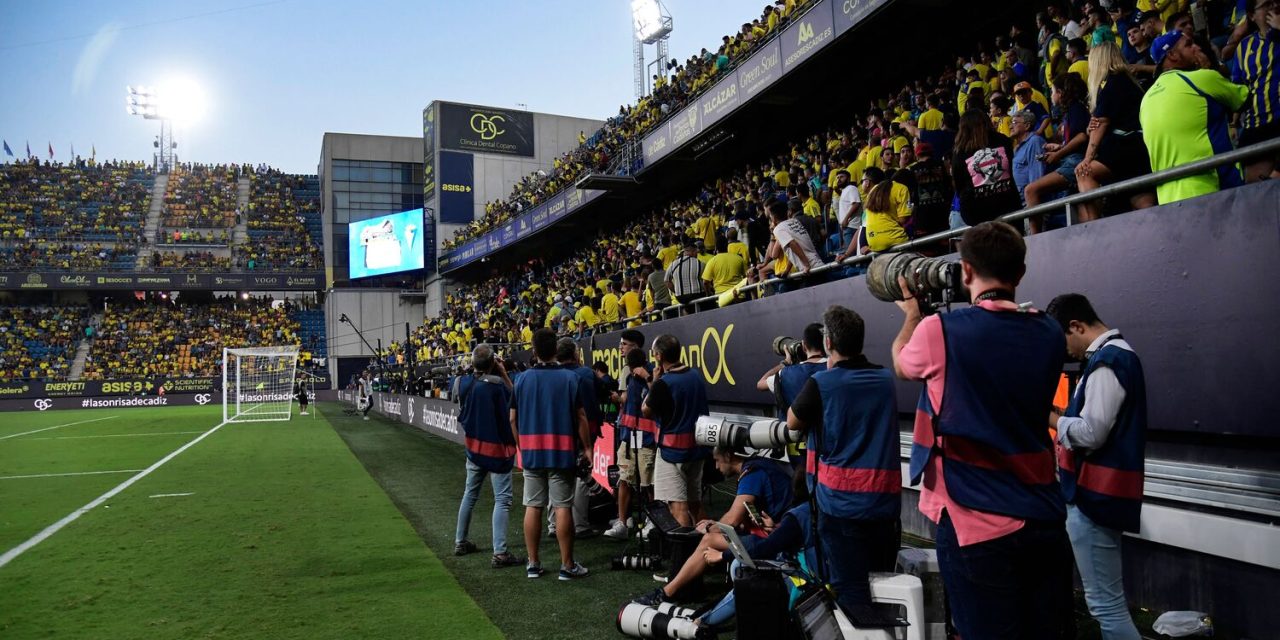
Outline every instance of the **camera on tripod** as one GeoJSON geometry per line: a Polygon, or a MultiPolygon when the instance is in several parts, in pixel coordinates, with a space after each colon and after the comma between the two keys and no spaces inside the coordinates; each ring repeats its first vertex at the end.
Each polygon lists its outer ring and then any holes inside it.
{"type": "Polygon", "coordinates": [[[905,279],[909,293],[916,298],[923,313],[931,314],[958,301],[967,301],[968,293],[963,283],[960,264],[940,258],[929,258],[917,253],[903,252],[879,255],[869,265],[866,280],[869,291],[878,299],[889,302],[904,300],[898,277],[905,279]]]}
{"type": "Polygon", "coordinates": [[[789,430],[785,421],[774,419],[762,419],[751,421],[729,417],[701,416],[695,426],[695,439],[700,446],[725,447],[742,454],[750,454],[758,451],[782,449],[791,443],[801,442],[803,435],[800,431],[789,430]]]}

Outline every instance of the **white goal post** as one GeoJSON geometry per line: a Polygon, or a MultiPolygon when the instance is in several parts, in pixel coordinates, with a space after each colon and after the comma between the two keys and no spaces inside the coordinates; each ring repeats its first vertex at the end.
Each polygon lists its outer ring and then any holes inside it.
{"type": "Polygon", "coordinates": [[[294,385],[299,348],[295,346],[276,346],[272,347],[237,348],[223,348],[223,422],[285,421],[291,418],[292,404],[294,397],[294,385]]]}

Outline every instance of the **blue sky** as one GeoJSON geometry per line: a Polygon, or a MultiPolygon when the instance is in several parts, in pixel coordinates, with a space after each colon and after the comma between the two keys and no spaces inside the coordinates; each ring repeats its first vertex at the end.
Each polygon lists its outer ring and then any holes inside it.
{"type": "MultiPolygon", "coordinates": [[[[0,24],[6,25],[0,45],[0,135],[20,156],[26,143],[43,158],[51,141],[59,160],[66,160],[70,144],[84,157],[95,144],[99,158],[150,159],[157,124],[125,113],[126,84],[156,85],[172,78],[189,78],[205,92],[206,112],[201,121],[178,128],[180,158],[200,162],[265,162],[293,172],[314,172],[324,131],[420,136],[422,109],[432,98],[508,107],[523,103],[535,111],[603,119],[632,98],[630,0],[548,0],[536,3],[507,0],[308,2],[301,0],[232,0],[224,2],[81,2],[50,0],[42,2],[0,2],[0,24]]],[[[670,52],[681,60],[757,16],[767,0],[665,0],[675,22],[670,52]]]]}

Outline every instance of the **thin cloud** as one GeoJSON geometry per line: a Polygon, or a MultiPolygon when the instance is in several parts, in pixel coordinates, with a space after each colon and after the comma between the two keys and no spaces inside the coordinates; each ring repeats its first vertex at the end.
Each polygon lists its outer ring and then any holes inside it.
{"type": "Polygon", "coordinates": [[[118,22],[109,22],[101,27],[91,38],[82,51],[77,62],[72,76],[71,91],[73,95],[78,95],[92,84],[98,69],[111,47],[118,37],[121,26],[118,22]]]}

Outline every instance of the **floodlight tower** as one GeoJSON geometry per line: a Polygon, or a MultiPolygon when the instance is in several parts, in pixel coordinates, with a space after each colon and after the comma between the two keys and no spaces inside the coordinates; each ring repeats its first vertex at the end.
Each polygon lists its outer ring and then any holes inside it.
{"type": "Polygon", "coordinates": [[[128,85],[126,99],[127,113],[143,117],[144,119],[160,121],[160,133],[152,144],[157,149],[154,158],[154,167],[157,172],[166,173],[176,164],[175,150],[177,145],[173,135],[173,129],[170,115],[164,106],[157,90],[152,87],[128,85]]]}
{"type": "Polygon", "coordinates": [[[669,37],[673,27],[673,20],[660,0],[631,0],[631,6],[633,21],[633,62],[634,90],[637,98],[643,97],[648,91],[648,79],[649,75],[644,58],[644,47],[648,44],[656,44],[657,58],[652,65],[656,65],[658,73],[665,75],[669,49],[669,37]]]}

